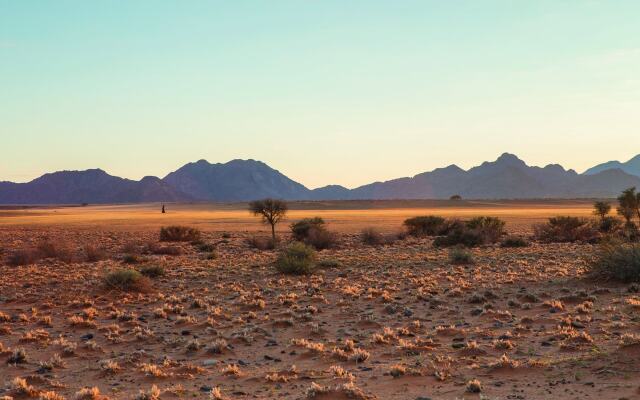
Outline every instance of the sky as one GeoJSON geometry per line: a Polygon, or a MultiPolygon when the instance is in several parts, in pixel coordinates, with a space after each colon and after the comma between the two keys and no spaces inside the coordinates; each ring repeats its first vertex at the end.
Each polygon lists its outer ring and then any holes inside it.
{"type": "Polygon", "coordinates": [[[213,163],[239,158],[260,160],[310,188],[339,183],[348,187],[415,174],[451,164],[467,168],[511,151],[531,165],[557,163],[580,172],[598,163],[614,159],[625,161],[640,152],[640,4],[635,0],[438,1],[420,0],[258,0],[216,1],[178,0],[130,1],[0,0],[0,180],[24,182],[51,171],[102,168],[111,174],[134,179],[148,175],[163,176],[188,162],[205,159],[213,163]]]}

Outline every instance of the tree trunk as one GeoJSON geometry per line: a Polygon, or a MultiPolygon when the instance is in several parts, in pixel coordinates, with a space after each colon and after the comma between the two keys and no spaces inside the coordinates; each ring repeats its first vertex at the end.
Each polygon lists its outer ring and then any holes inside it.
{"type": "Polygon", "coordinates": [[[272,230],[272,238],[274,245],[276,241],[275,227],[275,224],[271,224],[272,230]]]}

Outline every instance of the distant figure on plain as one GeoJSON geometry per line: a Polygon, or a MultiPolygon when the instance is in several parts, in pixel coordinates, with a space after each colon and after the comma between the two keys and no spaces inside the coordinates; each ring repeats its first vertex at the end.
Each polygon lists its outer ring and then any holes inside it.
{"type": "Polygon", "coordinates": [[[162,214],[166,213],[165,209],[165,206],[163,203],[161,213],[164,213],[162,214]]]}

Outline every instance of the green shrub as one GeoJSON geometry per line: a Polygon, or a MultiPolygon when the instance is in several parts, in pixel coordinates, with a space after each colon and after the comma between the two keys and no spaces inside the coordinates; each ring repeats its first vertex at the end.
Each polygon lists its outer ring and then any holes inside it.
{"type": "Polygon", "coordinates": [[[165,270],[163,266],[155,265],[153,266],[145,266],[141,268],[140,269],[140,273],[145,276],[151,278],[156,278],[164,275],[165,274],[165,270]]]}
{"type": "Polygon", "coordinates": [[[590,242],[595,240],[599,237],[598,232],[593,223],[587,219],[583,218],[567,216],[550,217],[547,223],[534,226],[535,237],[539,240],[547,242],[590,242]]]}
{"type": "Polygon", "coordinates": [[[447,228],[447,222],[444,218],[437,216],[419,216],[405,220],[403,224],[406,228],[409,234],[415,236],[434,236],[446,234],[447,228]]]}
{"type": "Polygon", "coordinates": [[[449,254],[449,259],[452,264],[460,265],[464,265],[473,263],[473,257],[471,253],[467,249],[462,246],[457,246],[450,249],[449,254]]]}
{"type": "Polygon", "coordinates": [[[160,241],[181,242],[191,242],[200,240],[201,235],[200,231],[194,228],[183,226],[169,226],[167,227],[162,227],[160,231],[160,241]]]}
{"type": "Polygon", "coordinates": [[[507,236],[502,242],[500,247],[509,248],[529,247],[529,242],[524,238],[519,236],[507,236]]]}
{"type": "Polygon", "coordinates": [[[312,218],[305,218],[301,220],[291,224],[290,228],[292,232],[293,238],[298,241],[302,241],[307,238],[310,230],[314,228],[318,228],[323,229],[325,223],[323,219],[319,217],[314,217],[312,218]]]}
{"type": "Polygon", "coordinates": [[[108,273],[103,280],[108,289],[116,289],[124,291],[146,291],[149,287],[149,280],[138,271],[131,269],[121,269],[108,273]]]}
{"type": "Polygon", "coordinates": [[[595,258],[590,264],[591,272],[596,276],[605,279],[615,280],[628,283],[633,282],[640,282],[640,245],[627,243],[606,243],[601,246],[595,258]]]}
{"type": "Polygon", "coordinates": [[[281,252],[275,264],[278,271],[289,274],[307,274],[312,272],[315,267],[316,252],[312,247],[300,242],[294,242],[281,252]]]}

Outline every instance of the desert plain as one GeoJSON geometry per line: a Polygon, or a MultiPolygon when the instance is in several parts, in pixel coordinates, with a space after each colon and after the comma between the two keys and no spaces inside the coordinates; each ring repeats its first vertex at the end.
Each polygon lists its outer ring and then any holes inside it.
{"type": "Polygon", "coordinates": [[[269,229],[247,211],[246,204],[167,204],[167,214],[161,214],[159,204],[68,207],[0,208],[0,399],[349,399],[640,399],[640,344],[624,341],[640,334],[640,296],[637,285],[597,281],[586,275],[586,265],[596,246],[582,243],[543,243],[533,240],[528,247],[510,248],[493,245],[472,248],[473,263],[452,265],[448,249],[433,246],[433,239],[408,236],[377,247],[361,242],[361,230],[372,227],[388,235],[401,231],[404,219],[422,214],[461,218],[484,215],[504,219],[508,233],[530,238],[534,225],[554,215],[591,216],[592,202],[587,200],[539,201],[452,201],[295,202],[277,231],[283,245],[290,240],[289,224],[305,217],[321,216],[338,241],[335,247],[317,252],[322,267],[307,275],[284,275],[272,266],[279,250],[258,250],[247,242],[253,235],[270,235],[269,229]],[[105,276],[116,269],[162,268],[143,291],[123,291],[105,284],[105,276]],[[159,242],[160,226],[186,225],[202,231],[200,248],[188,242],[159,242]],[[13,266],[11,254],[47,243],[52,256],[13,266]]]}

